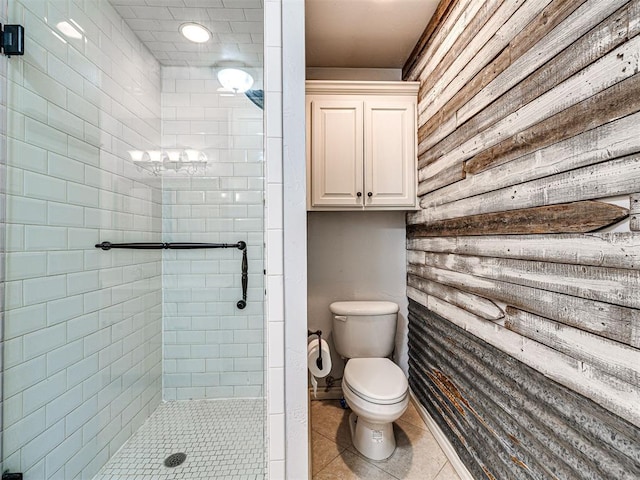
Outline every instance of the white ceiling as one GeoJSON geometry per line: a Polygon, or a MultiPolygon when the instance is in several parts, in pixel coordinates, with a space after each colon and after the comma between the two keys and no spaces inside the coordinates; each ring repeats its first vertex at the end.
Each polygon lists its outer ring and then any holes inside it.
{"type": "MultiPolygon", "coordinates": [[[[130,27],[163,65],[190,66],[206,66],[234,64],[260,68],[263,62],[263,0],[109,0],[130,27]],[[179,32],[179,26],[186,22],[200,23],[213,33],[212,41],[202,44],[195,44],[185,39],[179,32]]],[[[439,0],[304,0],[306,7],[306,54],[308,67],[401,68],[410,54],[436,8],[439,0]]]]}
{"type": "Polygon", "coordinates": [[[376,68],[402,68],[432,16],[440,0],[306,0],[306,57],[307,67],[376,68]]]}
{"type": "Polygon", "coordinates": [[[109,0],[138,37],[143,41],[162,65],[191,66],[204,66],[223,65],[230,63],[252,67],[261,67],[263,62],[263,0],[109,0]],[[206,27],[214,36],[208,43],[200,44],[192,43],[184,38],[179,31],[180,25],[186,22],[196,22],[206,27]]]}

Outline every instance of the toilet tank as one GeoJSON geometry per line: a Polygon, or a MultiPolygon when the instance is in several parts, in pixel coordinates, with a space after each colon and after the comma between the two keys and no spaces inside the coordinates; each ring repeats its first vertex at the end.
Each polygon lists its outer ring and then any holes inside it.
{"type": "Polygon", "coordinates": [[[341,301],[332,303],[330,307],[333,317],[333,338],[336,350],[343,358],[357,358],[388,357],[393,352],[397,320],[398,305],[392,302],[384,301],[341,301]]]}

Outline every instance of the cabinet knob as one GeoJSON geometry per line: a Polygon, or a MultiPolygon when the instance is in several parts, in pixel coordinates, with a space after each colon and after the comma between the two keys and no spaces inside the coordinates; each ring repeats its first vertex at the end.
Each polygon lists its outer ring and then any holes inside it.
{"type": "Polygon", "coordinates": [[[362,196],[362,192],[357,192],[357,197],[361,197],[362,196]]]}
{"type": "Polygon", "coordinates": [[[373,193],[372,195],[372,192],[368,192],[367,195],[368,197],[372,197],[373,193]]]}

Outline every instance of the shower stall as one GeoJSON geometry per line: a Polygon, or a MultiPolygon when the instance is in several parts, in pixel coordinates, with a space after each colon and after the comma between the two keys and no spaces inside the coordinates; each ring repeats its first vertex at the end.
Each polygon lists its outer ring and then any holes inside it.
{"type": "MultiPolygon", "coordinates": [[[[0,6],[1,23],[25,26],[24,54],[0,58],[0,131],[2,238],[2,472],[22,472],[25,479],[265,478],[270,464],[267,424],[282,431],[283,413],[266,401],[267,382],[281,381],[282,375],[270,379],[266,343],[268,329],[271,342],[282,342],[282,318],[268,318],[264,292],[271,278],[277,284],[283,273],[266,265],[266,251],[281,259],[281,241],[271,248],[266,239],[281,237],[281,212],[274,209],[265,218],[265,191],[281,192],[281,178],[268,176],[266,157],[282,143],[277,134],[271,139],[264,126],[262,100],[282,87],[264,81],[264,4],[279,9],[278,0],[6,0],[0,6]],[[218,73],[229,66],[250,75],[251,89],[221,84],[218,73]],[[203,27],[207,40],[187,41],[180,30],[193,24],[203,27]]],[[[277,311],[281,290],[269,299],[277,311]]],[[[281,162],[275,152],[269,161],[281,162]]]]}

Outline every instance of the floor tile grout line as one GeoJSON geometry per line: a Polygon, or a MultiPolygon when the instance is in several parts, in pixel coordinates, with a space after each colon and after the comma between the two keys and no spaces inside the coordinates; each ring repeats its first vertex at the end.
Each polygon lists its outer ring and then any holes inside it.
{"type": "MultiPolygon", "coordinates": [[[[314,423],[319,421],[322,422],[325,414],[331,416],[331,422],[335,428],[336,419],[340,420],[342,413],[338,411],[334,402],[332,403],[328,402],[326,407],[321,406],[322,402],[318,402],[318,404],[312,407],[311,427],[311,431],[332,443],[333,445],[344,449],[338,456],[344,457],[345,451],[357,457],[362,465],[367,465],[367,468],[373,467],[378,471],[387,476],[388,479],[405,480],[405,475],[400,472],[391,465],[375,463],[361,454],[350,444],[345,448],[333,439],[333,435],[329,436],[331,432],[331,428],[323,428],[321,432],[314,428],[314,423]]],[[[402,418],[397,421],[398,427],[406,432],[413,430],[414,432],[421,432],[419,437],[425,437],[436,443],[437,450],[442,453],[431,431],[421,418],[416,419],[411,411],[408,418],[402,418]],[[420,424],[415,423],[420,419],[420,424]],[[416,420],[416,422],[409,420],[411,419],[416,420]]],[[[440,475],[450,462],[445,458],[442,459],[442,463],[434,458],[433,466],[438,469],[434,472],[431,469],[429,477],[419,477],[423,480],[434,480],[440,475]]],[[[337,457],[334,457],[329,463],[313,476],[313,479],[324,472],[326,475],[328,467],[335,464],[337,457]]],[[[415,409],[415,405],[409,407],[415,409]]],[[[340,429],[341,422],[338,426],[340,429]]]]}
{"type": "Polygon", "coordinates": [[[450,463],[448,459],[442,466],[435,476],[434,475],[433,480],[437,479],[437,478],[447,465],[449,463],[450,463]]]}
{"type": "Polygon", "coordinates": [[[338,446],[343,449],[344,449],[348,448],[340,444],[333,439],[324,434],[319,431],[312,429],[312,433],[318,434],[319,435],[331,442],[335,443],[338,446]]]}
{"type": "MultiPolygon", "coordinates": [[[[334,444],[339,450],[337,454],[328,461],[322,469],[314,474],[312,472],[312,479],[329,465],[337,458],[341,456],[344,451],[347,450],[347,447],[341,445],[325,435],[320,432],[312,428],[311,431],[312,433],[320,436],[330,442],[334,444]]],[[[313,463],[311,469],[313,472],[313,463]]]]}

